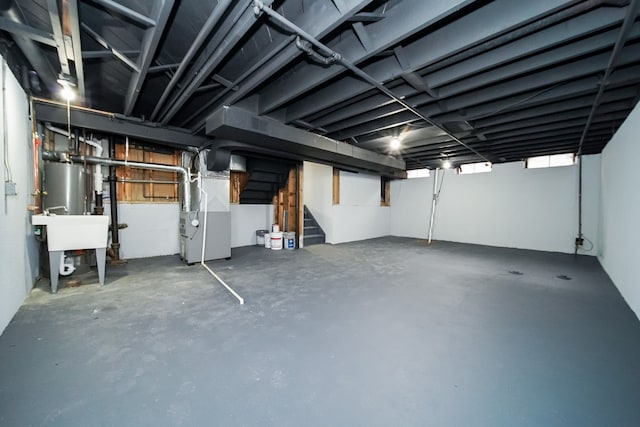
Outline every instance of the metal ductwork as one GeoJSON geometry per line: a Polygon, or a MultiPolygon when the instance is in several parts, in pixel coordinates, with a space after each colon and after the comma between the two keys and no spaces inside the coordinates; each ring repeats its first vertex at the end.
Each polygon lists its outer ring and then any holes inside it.
{"type": "Polygon", "coordinates": [[[353,170],[365,171],[396,178],[406,178],[405,162],[397,158],[380,154],[283,124],[267,117],[256,116],[242,108],[225,106],[215,111],[207,120],[206,135],[218,137],[211,149],[226,149],[232,151],[254,151],[290,159],[315,161],[353,170]]]}

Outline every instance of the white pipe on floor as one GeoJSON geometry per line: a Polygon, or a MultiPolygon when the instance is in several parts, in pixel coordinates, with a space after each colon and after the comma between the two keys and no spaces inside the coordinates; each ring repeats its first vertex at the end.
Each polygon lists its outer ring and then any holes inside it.
{"type": "Polygon", "coordinates": [[[244,299],[240,296],[226,283],[212,270],[205,264],[205,252],[206,246],[207,226],[208,208],[207,210],[208,200],[208,195],[206,191],[202,188],[201,180],[199,176],[198,183],[198,187],[201,194],[204,194],[204,219],[203,224],[202,247],[201,260],[200,264],[220,283],[238,300],[241,305],[244,304],[244,299]]]}

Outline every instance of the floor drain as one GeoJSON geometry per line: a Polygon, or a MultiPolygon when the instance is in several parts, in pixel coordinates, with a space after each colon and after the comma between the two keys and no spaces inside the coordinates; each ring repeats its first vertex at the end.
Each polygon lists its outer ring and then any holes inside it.
{"type": "Polygon", "coordinates": [[[571,280],[572,278],[568,276],[564,275],[559,275],[557,276],[556,277],[563,280],[571,280]]]}
{"type": "Polygon", "coordinates": [[[510,270],[509,273],[513,275],[523,275],[523,273],[519,271],[515,270],[510,270]]]}

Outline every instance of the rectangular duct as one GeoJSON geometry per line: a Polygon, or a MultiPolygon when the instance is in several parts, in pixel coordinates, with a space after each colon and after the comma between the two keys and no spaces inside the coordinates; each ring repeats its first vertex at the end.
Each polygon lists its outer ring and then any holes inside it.
{"type": "Polygon", "coordinates": [[[206,129],[207,135],[231,141],[220,143],[219,148],[234,150],[233,140],[240,143],[237,148],[247,152],[252,146],[260,150],[267,150],[284,158],[314,161],[348,169],[370,172],[396,178],[406,178],[405,164],[403,160],[387,155],[380,154],[283,124],[267,117],[257,116],[246,110],[236,107],[225,106],[218,109],[207,118],[206,129]]]}

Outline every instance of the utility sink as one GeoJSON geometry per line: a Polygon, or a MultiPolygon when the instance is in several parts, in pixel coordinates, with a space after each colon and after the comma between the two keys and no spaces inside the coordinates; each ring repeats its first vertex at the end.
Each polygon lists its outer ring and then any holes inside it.
{"type": "Polygon", "coordinates": [[[109,217],[104,215],[46,215],[40,214],[32,216],[32,225],[47,225],[47,239],[49,251],[82,249],[99,248],[106,248],[107,244],[109,217]]]}
{"type": "Polygon", "coordinates": [[[96,255],[98,267],[99,280],[101,287],[104,283],[104,275],[108,234],[109,217],[104,215],[49,215],[40,214],[32,216],[32,225],[43,225],[47,227],[47,242],[49,254],[51,278],[51,286],[53,294],[57,291],[58,273],[57,268],[65,250],[96,249],[96,255]]]}

